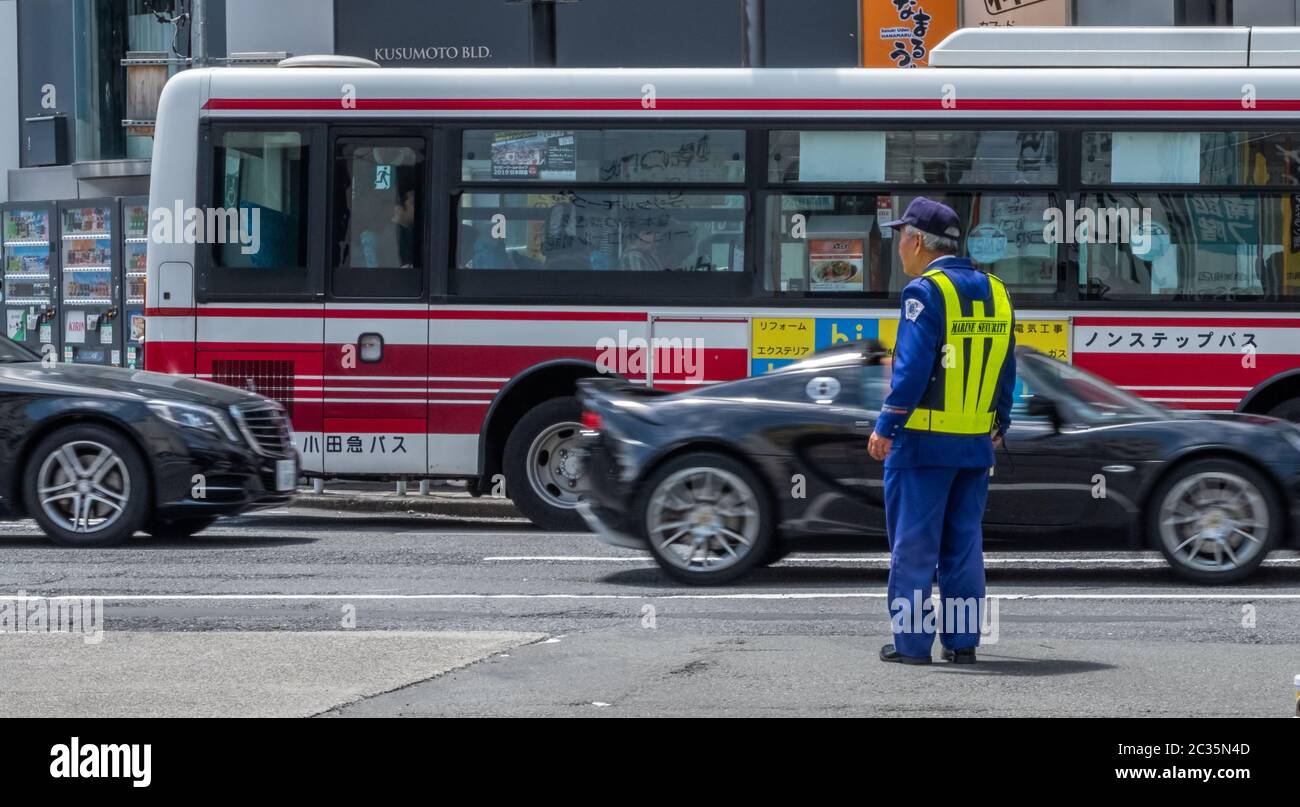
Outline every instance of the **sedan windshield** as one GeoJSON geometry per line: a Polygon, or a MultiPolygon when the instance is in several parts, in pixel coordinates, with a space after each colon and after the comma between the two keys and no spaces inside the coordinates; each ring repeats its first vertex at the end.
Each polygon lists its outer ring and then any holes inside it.
{"type": "Polygon", "coordinates": [[[11,363],[40,361],[40,356],[6,337],[0,335],[0,363],[11,363]]]}

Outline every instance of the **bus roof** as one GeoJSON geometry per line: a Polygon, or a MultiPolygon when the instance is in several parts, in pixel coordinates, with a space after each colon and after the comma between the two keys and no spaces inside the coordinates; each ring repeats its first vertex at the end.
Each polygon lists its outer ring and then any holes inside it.
{"type": "Polygon", "coordinates": [[[944,39],[931,52],[930,64],[935,67],[983,67],[998,68],[1053,67],[1093,68],[1108,67],[1156,68],[1187,68],[1300,67],[1300,27],[1053,27],[1031,28],[990,27],[961,29],[944,39]]]}
{"type": "Polygon", "coordinates": [[[1075,28],[960,29],[934,49],[931,67],[916,70],[845,68],[761,69],[725,68],[380,68],[360,66],[364,60],[298,59],[293,63],[331,65],[290,69],[232,67],[185,71],[168,82],[159,118],[185,107],[211,118],[475,118],[560,119],[587,118],[671,120],[998,118],[1291,118],[1300,116],[1300,28],[1075,28]]]}

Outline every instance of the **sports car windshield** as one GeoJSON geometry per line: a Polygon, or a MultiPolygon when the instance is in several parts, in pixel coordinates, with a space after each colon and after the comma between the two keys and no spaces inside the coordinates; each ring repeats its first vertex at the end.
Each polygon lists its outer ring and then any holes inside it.
{"type": "Polygon", "coordinates": [[[1020,393],[1043,394],[1055,400],[1077,419],[1093,425],[1133,420],[1164,419],[1172,416],[1168,410],[1130,394],[1081,369],[1055,360],[1029,358],[1018,361],[1018,371],[1027,390],[1020,393]]]}
{"type": "MultiPolygon", "coordinates": [[[[1164,419],[1172,416],[1169,411],[1126,392],[1085,371],[1052,359],[1029,356],[1018,358],[1018,378],[1012,412],[1013,421],[1026,419],[1028,399],[1040,393],[1059,402],[1073,420],[1095,425],[1134,420],[1164,419]]],[[[863,367],[863,401],[865,409],[878,411],[890,389],[889,364],[863,367]]]]}

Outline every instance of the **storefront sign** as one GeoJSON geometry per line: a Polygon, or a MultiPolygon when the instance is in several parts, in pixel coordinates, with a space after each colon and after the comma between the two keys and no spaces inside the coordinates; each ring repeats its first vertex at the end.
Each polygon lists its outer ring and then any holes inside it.
{"type": "Polygon", "coordinates": [[[958,27],[957,0],[862,0],[863,66],[908,68],[927,66],[931,49],[958,27]]]}
{"type": "Polygon", "coordinates": [[[962,27],[1014,26],[1067,26],[1071,24],[1069,0],[962,0],[962,27]]]}

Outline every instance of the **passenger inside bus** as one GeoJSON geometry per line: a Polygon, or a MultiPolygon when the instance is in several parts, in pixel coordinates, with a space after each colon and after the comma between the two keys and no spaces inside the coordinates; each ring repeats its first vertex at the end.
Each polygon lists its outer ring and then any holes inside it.
{"type": "Polygon", "coordinates": [[[348,143],[338,158],[340,200],[337,225],[339,232],[337,266],[355,268],[417,268],[420,263],[421,228],[423,201],[423,154],[411,147],[381,147],[348,143]]]}
{"type": "Polygon", "coordinates": [[[548,211],[542,248],[545,258],[544,267],[549,270],[587,270],[598,268],[593,260],[596,254],[579,231],[580,224],[585,224],[572,202],[562,202],[551,207],[548,211]]]}

